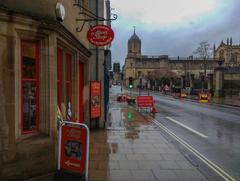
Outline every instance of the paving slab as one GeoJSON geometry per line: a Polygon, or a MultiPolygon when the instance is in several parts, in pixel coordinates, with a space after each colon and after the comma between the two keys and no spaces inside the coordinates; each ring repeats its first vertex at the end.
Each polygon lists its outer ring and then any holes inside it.
{"type": "Polygon", "coordinates": [[[109,112],[109,120],[106,125],[107,125],[106,130],[91,130],[90,143],[90,150],[89,179],[90,181],[99,180],[108,180],[112,181],[119,180],[179,180],[207,180],[198,170],[199,169],[193,166],[179,151],[174,144],[165,139],[159,128],[139,113],[132,107],[125,105],[118,106],[118,103],[112,101],[109,112]]]}

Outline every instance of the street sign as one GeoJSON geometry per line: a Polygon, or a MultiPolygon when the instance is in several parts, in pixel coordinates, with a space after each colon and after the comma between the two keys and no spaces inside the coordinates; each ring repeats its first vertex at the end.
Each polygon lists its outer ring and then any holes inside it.
{"type": "Polygon", "coordinates": [[[153,107],[153,97],[151,96],[137,96],[137,106],[143,108],[153,107]]]}
{"type": "Polygon", "coordinates": [[[89,148],[89,130],[87,126],[85,124],[74,122],[63,121],[60,126],[59,131],[59,143],[58,164],[58,170],[61,171],[61,170],[69,172],[75,174],[84,175],[87,181],[88,174],[88,170],[89,148]]]}
{"type": "Polygon", "coordinates": [[[89,42],[96,46],[104,46],[110,44],[114,38],[114,33],[112,29],[108,26],[104,25],[95,25],[88,30],[87,34],[87,38],[89,42]]]}

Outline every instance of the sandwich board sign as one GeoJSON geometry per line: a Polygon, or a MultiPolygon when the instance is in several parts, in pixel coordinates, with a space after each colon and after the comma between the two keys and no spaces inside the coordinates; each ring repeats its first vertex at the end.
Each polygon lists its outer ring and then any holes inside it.
{"type": "Polygon", "coordinates": [[[71,173],[76,175],[83,176],[87,179],[88,175],[88,170],[89,148],[89,130],[87,126],[85,124],[74,122],[63,121],[60,126],[59,128],[59,132],[58,163],[58,170],[61,171],[71,173]]]}

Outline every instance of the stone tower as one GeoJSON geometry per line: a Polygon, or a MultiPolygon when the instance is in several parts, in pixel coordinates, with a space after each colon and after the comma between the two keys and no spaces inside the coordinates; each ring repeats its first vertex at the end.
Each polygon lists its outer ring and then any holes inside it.
{"type": "Polygon", "coordinates": [[[141,42],[140,38],[136,35],[135,28],[134,26],[134,32],[133,34],[128,41],[128,53],[127,57],[131,57],[135,56],[133,57],[141,56],[141,42]]]}

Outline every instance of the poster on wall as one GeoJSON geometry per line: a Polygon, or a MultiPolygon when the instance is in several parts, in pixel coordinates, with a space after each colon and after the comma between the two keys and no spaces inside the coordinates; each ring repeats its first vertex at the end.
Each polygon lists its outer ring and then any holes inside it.
{"type": "Polygon", "coordinates": [[[101,82],[99,81],[91,81],[90,90],[90,99],[91,103],[90,101],[91,113],[91,118],[97,118],[101,116],[101,82]]]}

